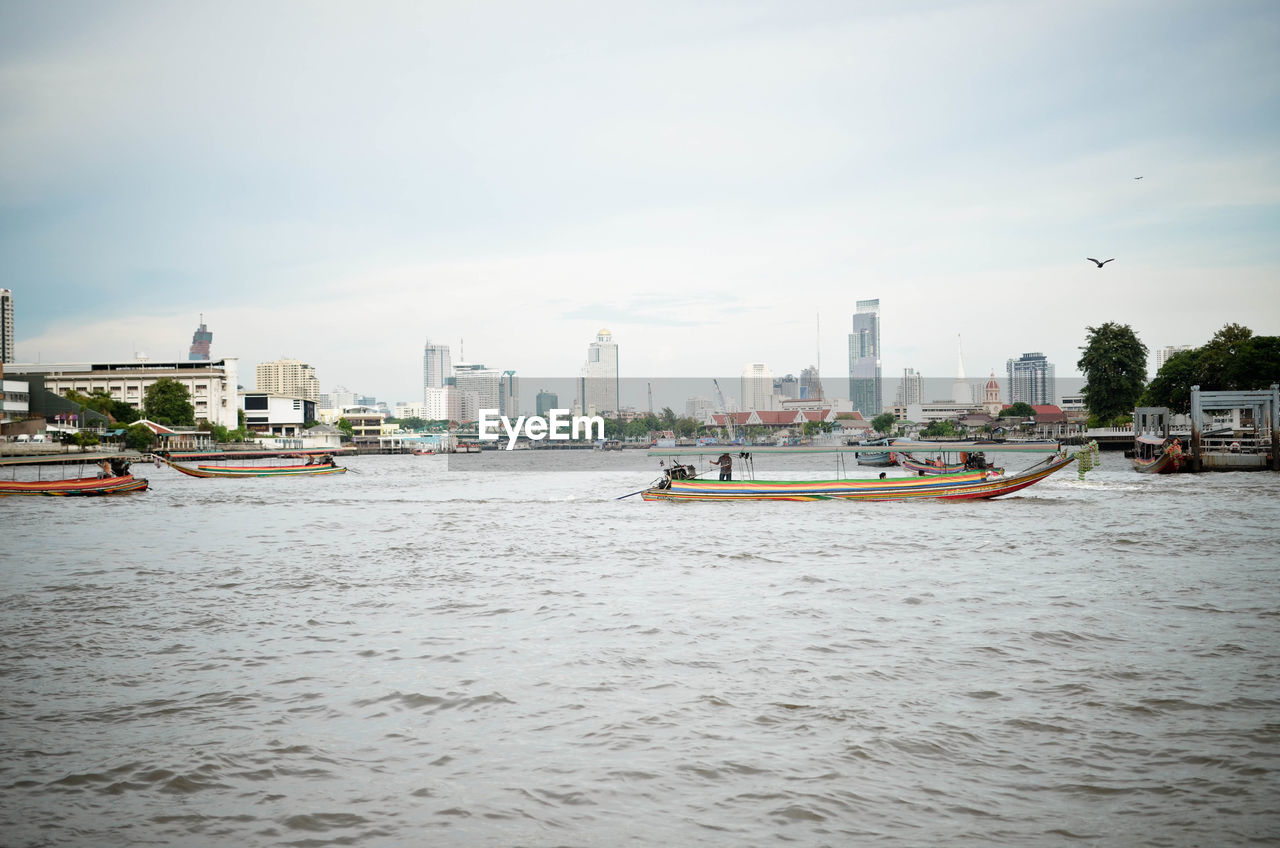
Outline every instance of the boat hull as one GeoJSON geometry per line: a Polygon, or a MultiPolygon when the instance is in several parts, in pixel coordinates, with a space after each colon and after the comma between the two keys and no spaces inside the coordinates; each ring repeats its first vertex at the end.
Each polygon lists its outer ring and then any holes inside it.
{"type": "Polygon", "coordinates": [[[1181,462],[1181,456],[1176,457],[1167,451],[1152,460],[1146,460],[1135,457],[1131,460],[1135,471],[1145,474],[1172,474],[1180,470],[1181,462]]]}
{"type": "Polygon", "coordinates": [[[260,477],[313,476],[345,473],[347,469],[341,466],[264,466],[259,468],[245,467],[221,467],[201,466],[191,467],[182,465],[169,460],[165,460],[170,467],[186,475],[199,478],[237,478],[260,477]]]}
{"type": "Polygon", "coordinates": [[[143,491],[148,488],[148,480],[144,478],[136,478],[131,475],[105,478],[76,478],[64,480],[27,482],[0,481],[0,496],[15,495],[73,496],[101,496],[143,491]]]}
{"type": "Polygon", "coordinates": [[[1036,483],[1074,462],[1075,455],[1055,459],[1046,464],[1012,476],[993,476],[983,471],[964,472],[959,474],[862,480],[802,481],[752,481],[672,480],[666,488],[653,487],[641,493],[644,500],[717,500],[721,501],[770,500],[804,501],[813,500],[848,500],[893,501],[921,499],[963,500],[996,498],[1013,493],[1036,483]]]}

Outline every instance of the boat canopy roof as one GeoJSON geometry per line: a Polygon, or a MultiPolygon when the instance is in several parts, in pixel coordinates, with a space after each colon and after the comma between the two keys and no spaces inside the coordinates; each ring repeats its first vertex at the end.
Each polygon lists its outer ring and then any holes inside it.
{"type": "Polygon", "coordinates": [[[1143,435],[1139,435],[1136,440],[1138,442],[1144,444],[1159,446],[1163,445],[1166,440],[1163,436],[1143,435]]]}
{"type": "Polygon", "coordinates": [[[926,453],[957,453],[962,452],[1040,454],[1056,453],[1061,449],[1058,442],[1012,442],[926,441],[904,440],[899,439],[888,445],[830,445],[768,446],[727,444],[696,446],[651,448],[647,456],[716,456],[723,453],[780,454],[784,455],[850,453],[884,453],[887,449],[897,452],[926,453]]]}

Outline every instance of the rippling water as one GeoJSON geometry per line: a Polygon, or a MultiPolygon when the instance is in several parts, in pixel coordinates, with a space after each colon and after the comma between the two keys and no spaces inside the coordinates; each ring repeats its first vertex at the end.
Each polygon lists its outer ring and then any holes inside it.
{"type": "Polygon", "coordinates": [[[350,475],[306,480],[197,480],[155,468],[149,493],[108,499],[0,498],[0,742],[0,845],[233,845],[969,845],[1241,845],[1280,840],[1280,589],[1280,479],[1270,473],[1143,478],[1113,454],[1083,483],[1070,471],[1005,500],[979,503],[657,503],[615,499],[655,477],[655,461],[636,454],[478,456],[474,473],[450,471],[443,458],[355,457],[350,475]]]}

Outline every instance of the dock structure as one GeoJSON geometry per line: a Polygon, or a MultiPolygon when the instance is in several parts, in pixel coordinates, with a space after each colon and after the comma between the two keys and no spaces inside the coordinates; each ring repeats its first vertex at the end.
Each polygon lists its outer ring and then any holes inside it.
{"type": "Polygon", "coordinates": [[[1280,472],[1280,384],[1272,384],[1268,391],[1224,391],[1202,392],[1198,385],[1191,387],[1191,467],[1193,471],[1220,470],[1226,471],[1271,469],[1280,472]],[[1238,411],[1239,426],[1205,432],[1203,425],[1204,411],[1238,411]]]}

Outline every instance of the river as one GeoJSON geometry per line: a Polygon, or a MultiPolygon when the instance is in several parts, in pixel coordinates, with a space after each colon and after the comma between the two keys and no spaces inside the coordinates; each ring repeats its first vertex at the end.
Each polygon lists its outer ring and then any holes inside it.
{"type": "MultiPolygon", "coordinates": [[[[200,480],[149,467],[150,492],[102,499],[0,498],[0,787],[0,844],[7,846],[481,846],[1008,845],[1224,846],[1280,841],[1280,479],[1271,472],[1144,477],[1112,453],[1082,483],[1071,469],[1005,500],[970,503],[647,503],[627,495],[656,477],[656,461],[637,453],[536,452],[468,457],[367,456],[345,460],[352,473],[312,479],[200,480]]],[[[795,475],[802,461],[829,475],[830,460],[786,458],[777,476],[795,475]]]]}

